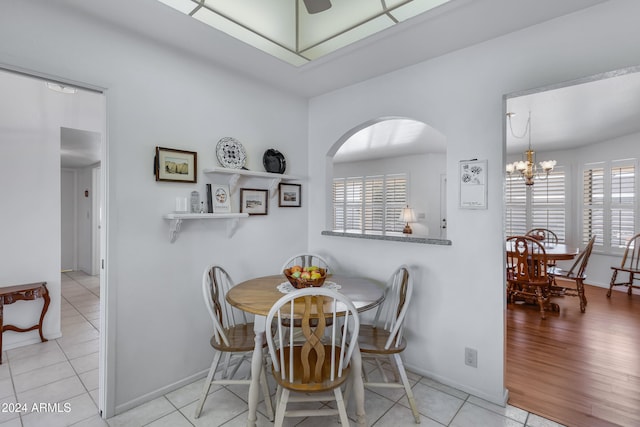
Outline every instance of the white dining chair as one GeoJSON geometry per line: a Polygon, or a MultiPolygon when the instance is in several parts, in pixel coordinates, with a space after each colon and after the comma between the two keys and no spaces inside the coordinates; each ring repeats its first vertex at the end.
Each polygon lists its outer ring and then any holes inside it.
{"type": "Polygon", "coordinates": [[[303,267],[312,266],[317,266],[326,269],[328,275],[331,271],[329,264],[322,256],[316,254],[310,253],[302,253],[293,256],[286,261],[282,266],[281,271],[282,271],[295,265],[299,265],[303,267]]]}
{"type": "MultiPolygon", "coordinates": [[[[205,383],[195,411],[195,418],[199,418],[210,388],[212,384],[224,385],[243,384],[250,385],[251,378],[235,378],[242,363],[246,362],[250,365],[255,343],[254,324],[248,321],[245,312],[237,309],[228,304],[225,298],[226,294],[234,284],[228,273],[221,266],[211,265],[205,269],[202,280],[202,291],[205,304],[212,320],[213,328],[213,335],[210,340],[210,344],[215,351],[214,357],[205,383]],[[224,363],[220,364],[223,353],[226,357],[224,363]]],[[[260,383],[262,387],[267,414],[272,421],[274,416],[265,371],[265,359],[260,374],[260,383]]]]}
{"type": "Polygon", "coordinates": [[[267,325],[277,325],[266,334],[272,365],[273,378],[277,381],[275,427],[282,427],[285,417],[290,417],[339,415],[341,424],[346,427],[349,423],[341,388],[350,377],[350,361],[356,345],[359,328],[358,312],[352,302],[345,296],[333,290],[317,287],[311,287],[294,291],[280,298],[271,309],[266,319],[267,325]],[[337,408],[327,406],[306,408],[286,409],[289,402],[329,402],[334,401],[337,408]],[[294,337],[294,328],[283,327],[283,319],[300,319],[304,340],[300,341],[294,337]]]}
{"type": "Polygon", "coordinates": [[[372,324],[368,325],[361,324],[358,341],[363,360],[369,360],[374,362],[382,381],[374,381],[370,379],[370,374],[363,368],[364,386],[370,388],[403,388],[416,423],[420,423],[420,417],[412,390],[400,355],[405,349],[407,344],[403,334],[403,329],[413,290],[413,280],[408,266],[403,265],[396,269],[388,280],[383,303],[379,306],[372,324]],[[391,366],[395,381],[390,380],[384,367],[391,366]]]}

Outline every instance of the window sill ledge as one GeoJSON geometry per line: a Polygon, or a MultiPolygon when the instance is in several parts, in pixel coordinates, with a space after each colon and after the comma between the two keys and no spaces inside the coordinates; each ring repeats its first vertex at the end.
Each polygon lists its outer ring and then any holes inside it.
{"type": "Polygon", "coordinates": [[[351,233],[331,231],[322,231],[321,234],[327,236],[355,238],[374,240],[380,240],[393,241],[407,243],[412,243],[436,245],[443,245],[450,246],[453,244],[450,240],[418,236],[406,236],[400,235],[396,236],[386,235],[366,234],[358,233],[351,233]]]}

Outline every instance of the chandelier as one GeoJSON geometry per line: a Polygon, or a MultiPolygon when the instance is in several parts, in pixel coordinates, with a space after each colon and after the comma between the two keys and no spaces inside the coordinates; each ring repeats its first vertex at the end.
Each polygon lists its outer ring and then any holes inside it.
{"type": "Polygon", "coordinates": [[[512,126],[511,117],[516,113],[509,112],[507,115],[511,134],[516,138],[522,139],[528,134],[528,148],[524,153],[525,160],[522,160],[506,165],[506,172],[510,175],[516,171],[520,172],[521,176],[524,180],[526,185],[530,186],[534,185],[534,179],[547,179],[550,173],[556,165],[556,160],[548,160],[539,162],[539,164],[541,171],[539,171],[535,161],[535,153],[532,148],[531,141],[531,112],[529,112],[528,120],[523,134],[519,136],[514,134],[512,126]],[[542,171],[544,175],[540,175],[542,171]]]}

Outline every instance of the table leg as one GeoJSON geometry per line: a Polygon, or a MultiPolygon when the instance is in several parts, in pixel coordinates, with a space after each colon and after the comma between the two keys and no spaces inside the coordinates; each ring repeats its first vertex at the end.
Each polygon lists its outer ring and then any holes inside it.
{"type": "Polygon", "coordinates": [[[260,387],[259,383],[260,379],[263,360],[263,347],[265,340],[265,325],[266,317],[256,315],[254,319],[255,344],[251,364],[251,382],[249,387],[248,402],[248,414],[247,427],[255,427],[257,419],[257,409],[259,398],[259,393],[260,387]]]}
{"type": "Polygon", "coordinates": [[[365,409],[365,400],[364,385],[362,375],[362,359],[358,344],[356,345],[353,352],[351,361],[352,365],[353,380],[353,390],[356,407],[356,418],[358,426],[367,426],[367,423],[365,409]]]}

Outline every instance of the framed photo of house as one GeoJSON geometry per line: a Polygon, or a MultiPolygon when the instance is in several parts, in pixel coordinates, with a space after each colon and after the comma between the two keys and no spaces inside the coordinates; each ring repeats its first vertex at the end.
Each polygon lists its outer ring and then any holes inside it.
{"type": "Polygon", "coordinates": [[[487,160],[480,160],[474,159],[466,161],[460,161],[459,176],[459,181],[460,208],[465,209],[487,209],[487,160]]]}
{"type": "Polygon", "coordinates": [[[230,198],[230,190],[229,185],[223,184],[212,184],[213,210],[214,213],[226,213],[231,212],[230,198]]]}
{"type": "Polygon", "coordinates": [[[247,213],[250,215],[267,215],[268,207],[268,190],[242,188],[240,191],[240,213],[247,213]]]}
{"type": "Polygon", "coordinates": [[[301,207],[301,184],[295,184],[279,183],[279,207],[301,207]]]}
{"type": "Polygon", "coordinates": [[[160,147],[156,147],[154,171],[155,173],[156,181],[182,182],[197,183],[197,153],[195,152],[160,147]]]}

